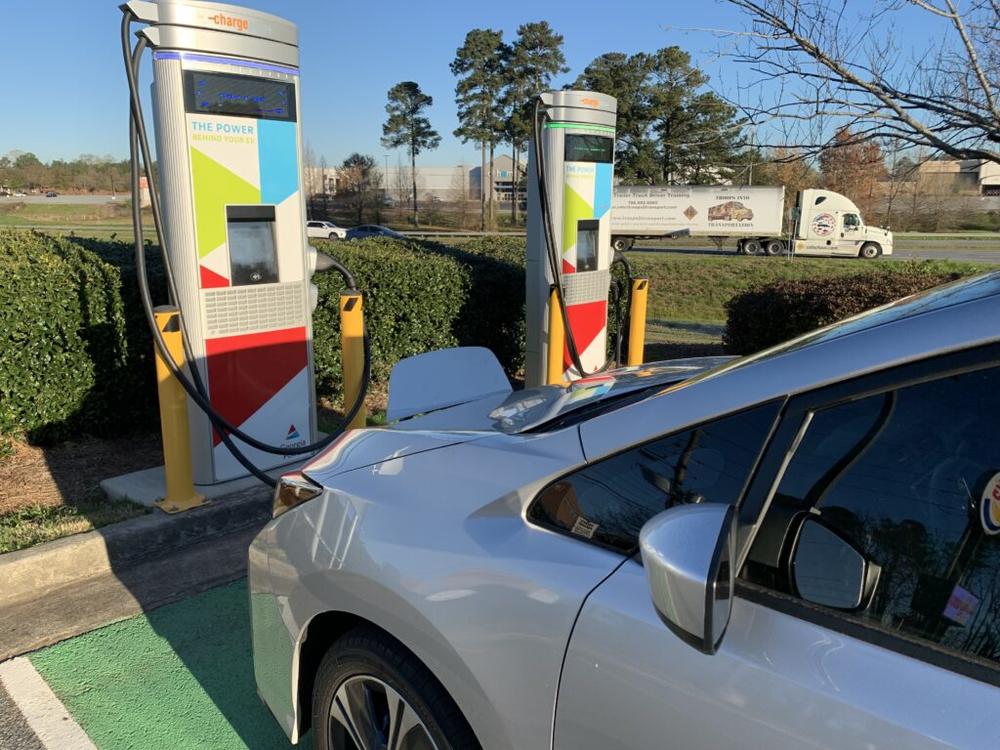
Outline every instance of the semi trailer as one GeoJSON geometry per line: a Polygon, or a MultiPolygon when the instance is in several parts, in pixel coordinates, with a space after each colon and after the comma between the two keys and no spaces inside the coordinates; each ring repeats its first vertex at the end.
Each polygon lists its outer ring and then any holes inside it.
{"type": "Polygon", "coordinates": [[[886,229],[866,225],[858,208],[850,199],[833,191],[814,189],[800,191],[786,224],[784,220],[784,187],[684,186],[616,186],[613,194],[611,223],[612,245],[616,251],[629,250],[637,239],[665,239],[683,237],[702,237],[712,240],[719,248],[732,247],[740,254],[777,256],[788,254],[822,256],[848,256],[872,259],[893,253],[893,234],[886,229]]]}

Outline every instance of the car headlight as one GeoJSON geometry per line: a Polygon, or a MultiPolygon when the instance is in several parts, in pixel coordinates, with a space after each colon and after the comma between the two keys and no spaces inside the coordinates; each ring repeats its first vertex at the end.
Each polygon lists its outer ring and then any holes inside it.
{"type": "Polygon", "coordinates": [[[273,517],[277,517],[289,510],[322,494],[323,488],[311,480],[300,472],[293,472],[284,475],[279,479],[275,490],[273,504],[273,517]]]}

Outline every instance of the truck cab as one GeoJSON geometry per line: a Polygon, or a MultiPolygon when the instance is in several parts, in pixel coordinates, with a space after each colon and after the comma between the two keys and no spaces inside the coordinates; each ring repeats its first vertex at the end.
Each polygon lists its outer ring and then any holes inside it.
{"type": "Polygon", "coordinates": [[[893,250],[893,235],[888,229],[866,226],[857,205],[845,196],[828,190],[806,189],[799,193],[793,216],[795,221],[794,250],[795,255],[840,255],[873,259],[883,255],[891,255],[893,250]]]}

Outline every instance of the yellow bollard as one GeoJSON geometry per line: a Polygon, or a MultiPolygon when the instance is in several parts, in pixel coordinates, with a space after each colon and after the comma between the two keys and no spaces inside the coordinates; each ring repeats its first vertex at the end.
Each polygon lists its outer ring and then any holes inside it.
{"type": "Polygon", "coordinates": [[[644,360],[644,344],[646,321],[649,280],[645,278],[637,278],[632,280],[632,287],[631,302],[629,314],[629,332],[627,352],[627,365],[632,366],[642,364],[644,360]]]}
{"type": "MultiPolygon", "coordinates": [[[[154,346],[166,486],[166,497],[155,504],[162,510],[168,513],[180,512],[205,504],[205,498],[194,490],[186,393],[171,371],[158,348],[154,346]]],[[[170,355],[179,368],[184,368],[185,359],[179,310],[174,306],[161,306],[154,310],[155,322],[161,332],[170,355]]]]}
{"type": "Polygon", "coordinates": [[[564,364],[565,334],[564,325],[556,288],[554,284],[550,291],[549,305],[547,359],[546,384],[562,384],[564,380],[564,364]]]}
{"type": "MultiPolygon", "coordinates": [[[[343,292],[340,297],[340,316],[342,355],[342,362],[345,415],[355,402],[363,386],[362,380],[364,365],[364,333],[363,300],[361,292],[343,292]]],[[[352,428],[365,427],[367,422],[367,408],[363,404],[347,427],[352,428]]]]}

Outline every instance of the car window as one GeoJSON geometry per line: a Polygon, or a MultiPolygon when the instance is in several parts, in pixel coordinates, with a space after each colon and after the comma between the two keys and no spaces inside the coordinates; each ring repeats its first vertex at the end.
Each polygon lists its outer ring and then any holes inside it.
{"type": "MultiPolygon", "coordinates": [[[[863,600],[839,615],[885,630],[928,641],[960,654],[1000,662],[1000,446],[994,426],[1000,410],[1000,368],[991,368],[918,384],[817,411],[789,464],[761,526],[743,572],[743,578],[797,597],[791,566],[796,522],[805,516],[824,525],[860,553],[877,572],[863,600]]],[[[842,586],[834,554],[843,554],[843,544],[828,544],[827,585],[831,592],[842,586]]]]}
{"type": "Polygon", "coordinates": [[[640,528],[656,514],[674,505],[706,502],[737,503],[781,406],[777,403],[768,404],[655,440],[592,464],[547,486],[529,507],[528,518],[534,523],[630,554],[636,550],[640,528]]]}
{"type": "Polygon", "coordinates": [[[860,225],[859,217],[855,214],[845,214],[843,218],[843,222],[845,227],[856,227],[860,225]]]}

